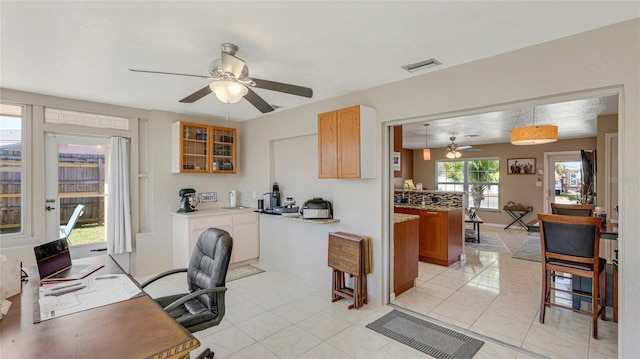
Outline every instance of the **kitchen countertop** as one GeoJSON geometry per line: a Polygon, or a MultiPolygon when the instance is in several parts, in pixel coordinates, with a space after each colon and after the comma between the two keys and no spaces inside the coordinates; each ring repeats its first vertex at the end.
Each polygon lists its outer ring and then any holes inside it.
{"type": "Polygon", "coordinates": [[[233,209],[229,208],[217,207],[219,208],[206,208],[198,209],[194,212],[182,213],[178,213],[175,211],[171,211],[170,214],[176,216],[193,218],[195,217],[199,217],[217,215],[227,215],[248,212],[252,212],[256,210],[256,208],[246,207],[237,207],[233,209]]]}
{"type": "Polygon", "coordinates": [[[393,208],[398,208],[415,209],[420,210],[437,211],[448,212],[458,210],[462,210],[462,207],[450,206],[446,206],[436,205],[432,203],[428,203],[424,205],[420,204],[401,204],[395,203],[393,208]]]}
{"type": "Polygon", "coordinates": [[[394,224],[408,221],[418,219],[421,217],[417,215],[398,213],[394,213],[394,224]]]}
{"type": "Polygon", "coordinates": [[[263,213],[257,212],[262,215],[288,220],[290,220],[300,222],[320,224],[326,224],[335,223],[339,222],[339,219],[332,218],[330,219],[306,219],[301,216],[273,215],[275,214],[267,213],[263,213]]]}

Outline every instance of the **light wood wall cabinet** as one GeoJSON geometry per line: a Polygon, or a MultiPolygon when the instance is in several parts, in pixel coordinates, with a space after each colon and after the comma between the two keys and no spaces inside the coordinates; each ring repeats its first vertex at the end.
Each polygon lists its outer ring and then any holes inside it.
{"type": "Polygon", "coordinates": [[[231,174],[236,173],[236,129],[181,121],[173,124],[172,131],[172,173],[226,173],[231,174]]]}
{"type": "Polygon", "coordinates": [[[376,178],[376,164],[374,155],[376,136],[376,115],[374,109],[359,105],[325,113],[318,115],[318,178],[376,178]]]}
{"type": "Polygon", "coordinates": [[[444,266],[448,266],[459,260],[462,253],[463,238],[462,233],[463,224],[462,219],[462,209],[449,211],[437,211],[417,209],[399,208],[395,208],[395,213],[400,213],[415,214],[420,216],[419,223],[419,260],[444,266]]]}
{"type": "Polygon", "coordinates": [[[221,214],[209,215],[203,214],[189,215],[173,214],[173,262],[174,268],[183,268],[187,267],[192,253],[198,238],[202,232],[211,227],[222,229],[230,233],[233,239],[233,246],[230,266],[237,266],[248,263],[256,262],[259,256],[259,223],[258,214],[251,211],[249,212],[241,212],[230,214],[221,214]]]}

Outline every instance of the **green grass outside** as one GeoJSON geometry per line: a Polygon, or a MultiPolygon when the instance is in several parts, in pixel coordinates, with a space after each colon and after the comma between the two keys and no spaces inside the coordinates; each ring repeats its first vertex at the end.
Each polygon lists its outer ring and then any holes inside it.
{"type": "Polygon", "coordinates": [[[106,234],[105,233],[106,229],[105,229],[104,225],[92,224],[84,224],[75,226],[69,238],[70,244],[74,245],[78,245],[92,243],[101,242],[105,241],[106,234]]]}

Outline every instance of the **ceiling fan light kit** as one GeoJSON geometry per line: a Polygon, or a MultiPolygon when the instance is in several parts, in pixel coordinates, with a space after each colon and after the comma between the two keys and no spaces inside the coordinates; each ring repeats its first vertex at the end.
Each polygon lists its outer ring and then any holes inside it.
{"type": "Polygon", "coordinates": [[[212,61],[209,66],[209,76],[196,75],[170,72],[130,69],[130,71],[148,73],[169,75],[186,76],[206,79],[213,82],[180,100],[181,103],[192,103],[199,100],[212,92],[216,94],[217,99],[227,104],[239,102],[243,98],[262,113],[267,113],[275,110],[276,106],[271,105],[249,87],[264,89],[309,98],[313,97],[313,92],[311,88],[249,77],[249,70],[244,60],[234,56],[239,49],[236,45],[229,43],[222,43],[221,48],[221,57],[212,61]]]}
{"type": "Polygon", "coordinates": [[[511,131],[511,143],[514,145],[533,145],[550,143],[558,140],[558,126],[552,125],[543,125],[535,126],[535,106],[531,109],[533,110],[532,119],[533,125],[514,128],[511,131]]]}
{"type": "Polygon", "coordinates": [[[478,150],[480,149],[475,149],[471,146],[468,145],[464,146],[457,145],[455,142],[456,137],[451,135],[450,139],[452,142],[446,148],[448,151],[446,155],[447,158],[451,159],[460,158],[462,155],[460,151],[461,150],[478,150]]]}
{"type": "Polygon", "coordinates": [[[232,81],[225,80],[221,81],[212,82],[209,86],[211,91],[215,93],[217,98],[221,101],[228,104],[235,103],[239,101],[248,93],[248,89],[243,85],[239,83],[232,81]]]}
{"type": "Polygon", "coordinates": [[[459,158],[461,157],[461,153],[458,151],[449,151],[446,155],[447,158],[452,159],[459,158]]]}

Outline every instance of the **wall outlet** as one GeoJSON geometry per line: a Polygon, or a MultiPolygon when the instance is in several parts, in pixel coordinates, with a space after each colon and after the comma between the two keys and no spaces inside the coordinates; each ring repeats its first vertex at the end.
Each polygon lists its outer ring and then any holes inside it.
{"type": "Polygon", "coordinates": [[[199,194],[199,201],[203,203],[210,202],[216,202],[217,200],[217,192],[204,192],[199,194]]]}

